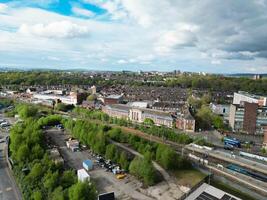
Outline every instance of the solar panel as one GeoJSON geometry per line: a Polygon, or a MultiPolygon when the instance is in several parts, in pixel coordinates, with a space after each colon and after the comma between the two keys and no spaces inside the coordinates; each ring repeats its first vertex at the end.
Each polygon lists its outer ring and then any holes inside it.
{"type": "Polygon", "coordinates": [[[195,199],[198,200],[220,200],[216,197],[212,196],[212,195],[205,192],[203,192],[195,199]]]}
{"type": "Polygon", "coordinates": [[[232,197],[226,194],[220,199],[223,200],[231,200],[232,198],[232,197]]]}

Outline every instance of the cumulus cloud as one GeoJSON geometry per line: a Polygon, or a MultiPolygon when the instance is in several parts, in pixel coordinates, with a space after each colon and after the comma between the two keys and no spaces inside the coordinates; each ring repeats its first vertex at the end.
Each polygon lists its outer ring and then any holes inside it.
{"type": "Polygon", "coordinates": [[[54,22],[47,24],[36,24],[34,25],[22,24],[19,29],[18,32],[25,35],[32,35],[41,37],[52,38],[71,38],[88,36],[89,32],[89,29],[85,26],[81,26],[73,23],[69,21],[57,21],[59,22],[54,22]]]}
{"type": "Polygon", "coordinates": [[[177,28],[174,30],[166,31],[160,36],[159,40],[156,45],[155,49],[160,53],[168,53],[176,49],[186,47],[191,47],[195,46],[198,40],[197,39],[196,34],[195,34],[198,29],[199,28],[195,25],[182,23],[177,25],[176,24],[177,28]]]}
{"type": "Polygon", "coordinates": [[[89,10],[77,7],[72,7],[72,11],[75,15],[80,16],[87,17],[91,17],[95,16],[95,13],[89,10]]]}
{"type": "MultiPolygon", "coordinates": [[[[124,67],[131,66],[140,66],[151,62],[151,66],[160,68],[164,66],[189,66],[190,71],[194,65],[195,69],[212,70],[219,69],[224,70],[228,67],[237,66],[238,70],[246,69],[251,66],[266,66],[267,52],[267,17],[266,6],[267,0],[226,0],[222,1],[210,0],[182,0],[176,1],[170,0],[82,0],[78,3],[70,3],[73,6],[71,16],[62,15],[54,10],[51,12],[45,5],[42,10],[41,4],[47,2],[40,0],[37,6],[30,6],[26,4],[20,7],[16,5],[12,10],[12,4],[8,4],[8,9],[0,6],[0,49],[10,47],[10,51],[19,48],[11,48],[13,45],[22,49],[29,48],[37,50],[36,43],[42,41],[42,49],[50,49],[54,53],[58,51],[78,50],[80,52],[74,55],[77,62],[84,58],[83,62],[98,62],[102,65],[107,64],[124,67]],[[104,10],[93,13],[83,7],[84,3],[92,4],[104,10]],[[78,38],[82,38],[78,40],[51,40],[51,38],[78,38]],[[101,55],[88,58],[87,55],[95,55],[101,55]],[[100,63],[102,59],[109,61],[100,63]],[[6,10],[2,15],[1,11],[6,10]],[[10,36],[6,36],[7,31],[10,36]]],[[[64,55],[50,55],[64,59],[64,55]]],[[[49,0],[50,5],[57,0],[49,0]]],[[[74,57],[72,52],[68,54],[74,57]]]]}

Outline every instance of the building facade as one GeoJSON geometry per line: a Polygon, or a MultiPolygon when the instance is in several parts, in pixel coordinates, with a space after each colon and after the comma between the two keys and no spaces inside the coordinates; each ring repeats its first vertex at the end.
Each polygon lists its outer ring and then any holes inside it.
{"type": "Polygon", "coordinates": [[[107,105],[102,107],[102,111],[108,115],[112,117],[118,118],[120,119],[124,119],[128,120],[129,118],[129,113],[130,107],[125,105],[119,104],[113,104],[111,105],[107,105]]]}
{"type": "Polygon", "coordinates": [[[107,105],[103,107],[102,106],[102,111],[110,116],[122,119],[125,119],[133,121],[133,122],[142,123],[147,119],[151,119],[154,123],[154,124],[159,126],[161,125],[166,126],[171,128],[175,126],[180,129],[186,131],[191,131],[191,132],[195,131],[195,120],[190,114],[178,116],[171,114],[171,113],[158,110],[151,109],[145,108],[132,107],[127,105],[121,104],[113,104],[111,105],[107,105]]]}
{"type": "Polygon", "coordinates": [[[154,124],[157,125],[163,125],[169,127],[173,127],[173,125],[174,119],[170,113],[148,109],[132,107],[122,104],[114,104],[110,105],[107,105],[103,107],[102,106],[102,111],[109,115],[110,116],[122,119],[132,120],[131,121],[139,123],[143,123],[145,119],[149,118],[149,119],[153,120],[154,124]]]}
{"type": "Polygon", "coordinates": [[[109,95],[111,96],[104,97],[104,102],[103,102],[105,105],[118,104],[122,103],[123,99],[123,95],[109,95]]]}
{"type": "Polygon", "coordinates": [[[263,134],[264,132],[264,128],[267,124],[267,114],[266,97],[262,97],[245,93],[235,93],[233,101],[233,104],[230,106],[229,123],[231,127],[234,131],[239,131],[244,132],[250,134],[263,134]]]}
{"type": "Polygon", "coordinates": [[[182,130],[189,132],[195,132],[195,120],[192,115],[189,112],[185,115],[177,116],[176,122],[175,122],[176,124],[176,128],[182,130]]]}

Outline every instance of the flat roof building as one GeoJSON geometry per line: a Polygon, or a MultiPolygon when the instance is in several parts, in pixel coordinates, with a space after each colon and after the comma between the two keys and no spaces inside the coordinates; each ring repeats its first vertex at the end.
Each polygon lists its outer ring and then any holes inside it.
{"type": "Polygon", "coordinates": [[[203,184],[187,197],[185,200],[243,200],[232,195],[210,185],[205,183],[203,183],[203,184]]]}

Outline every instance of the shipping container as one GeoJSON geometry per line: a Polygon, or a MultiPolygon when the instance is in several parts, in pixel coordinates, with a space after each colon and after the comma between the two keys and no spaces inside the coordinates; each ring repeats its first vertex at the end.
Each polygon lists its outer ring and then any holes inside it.
{"type": "Polygon", "coordinates": [[[83,163],[84,170],[85,169],[88,171],[93,169],[93,161],[88,159],[89,160],[84,160],[83,163]]]}
{"type": "Polygon", "coordinates": [[[77,172],[78,180],[82,182],[86,181],[90,181],[90,175],[84,170],[86,169],[79,169],[77,172]]]}

